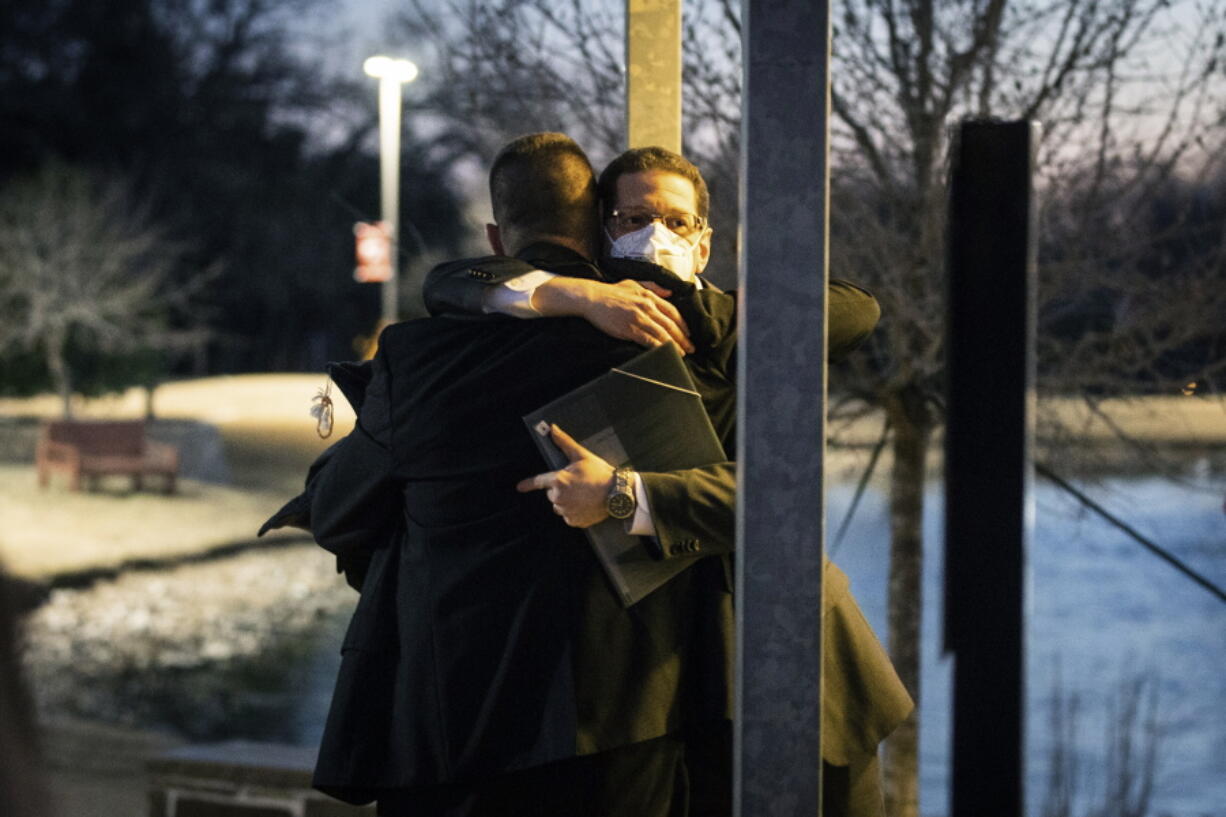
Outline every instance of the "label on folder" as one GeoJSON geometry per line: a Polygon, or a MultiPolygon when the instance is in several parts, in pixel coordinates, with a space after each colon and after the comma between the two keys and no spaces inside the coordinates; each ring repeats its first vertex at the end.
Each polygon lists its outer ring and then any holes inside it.
{"type": "MultiPolygon", "coordinates": [[[[663,472],[714,464],[727,458],[691,378],[676,347],[672,343],[653,348],[522,418],[550,467],[558,470],[568,465],[568,459],[549,438],[550,424],[556,424],[582,445],[616,467],[626,467],[636,471],[663,472]]],[[[585,531],[613,588],[624,606],[631,606],[693,563],[691,559],[654,559],[640,537],[626,533],[626,520],[609,518],[585,531]]]]}

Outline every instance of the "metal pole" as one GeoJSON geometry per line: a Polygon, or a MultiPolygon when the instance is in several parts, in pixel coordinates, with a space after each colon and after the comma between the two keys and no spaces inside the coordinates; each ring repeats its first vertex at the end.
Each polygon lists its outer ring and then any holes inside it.
{"type": "Polygon", "coordinates": [[[627,136],[629,147],[659,146],[681,153],[681,82],[682,72],[681,49],[681,0],[626,0],[627,136]]]}
{"type": "Polygon", "coordinates": [[[734,793],[737,814],[743,817],[819,815],[821,754],[820,723],[822,572],[825,528],[823,486],[825,430],[830,0],[743,0],[744,90],[741,150],[741,230],[738,387],[737,674],[738,715],[735,726],[734,793]]]}
{"type": "Polygon", "coordinates": [[[398,233],[399,173],[402,83],[395,77],[384,76],[379,79],[380,156],[381,164],[381,217],[389,229],[390,259],[390,277],[382,285],[382,318],[386,325],[398,321],[398,233]]]}
{"type": "Polygon", "coordinates": [[[1028,122],[969,122],[962,125],[955,151],[950,207],[948,322],[948,417],[946,437],[946,558],[945,647],[954,654],[951,814],[955,817],[1022,817],[1024,812],[1024,595],[1028,543],[1032,517],[1036,229],[1032,177],[1038,127],[1028,122]]]}

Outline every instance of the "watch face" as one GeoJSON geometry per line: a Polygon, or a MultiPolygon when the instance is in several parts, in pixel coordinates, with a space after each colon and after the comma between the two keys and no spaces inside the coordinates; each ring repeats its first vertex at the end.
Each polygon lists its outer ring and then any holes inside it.
{"type": "Polygon", "coordinates": [[[610,516],[620,519],[626,518],[633,514],[635,509],[635,501],[633,496],[628,493],[614,493],[608,498],[607,508],[610,516]]]}

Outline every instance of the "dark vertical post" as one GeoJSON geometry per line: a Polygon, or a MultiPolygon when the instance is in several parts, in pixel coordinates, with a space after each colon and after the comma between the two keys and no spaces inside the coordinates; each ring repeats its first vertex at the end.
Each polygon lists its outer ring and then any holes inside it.
{"type": "Polygon", "coordinates": [[[829,63],[829,0],[745,0],[742,7],[744,88],[741,152],[738,494],[737,567],[738,714],[735,732],[734,788],[738,815],[817,816],[820,803],[820,748],[821,588],[824,529],[823,464],[825,422],[829,63]]]}
{"type": "Polygon", "coordinates": [[[951,814],[955,817],[1023,817],[1024,807],[1024,589],[1031,516],[1035,306],[1035,213],[1032,174],[1038,127],[1028,122],[969,122],[962,125],[955,149],[950,211],[948,348],[949,370],[946,445],[946,562],[945,645],[954,655],[951,814]]]}

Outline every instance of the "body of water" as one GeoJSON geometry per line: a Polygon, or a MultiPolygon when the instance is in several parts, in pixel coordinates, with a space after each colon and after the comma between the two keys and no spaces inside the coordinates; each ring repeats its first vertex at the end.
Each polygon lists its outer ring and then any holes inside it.
{"type": "MultiPolygon", "coordinates": [[[[1061,741],[1074,755],[1081,773],[1076,815],[1102,803],[1110,728],[1119,721],[1122,691],[1139,680],[1151,695],[1158,734],[1156,776],[1150,814],[1189,817],[1226,816],[1226,605],[1049,483],[1036,482],[1035,525],[1030,556],[1027,641],[1027,798],[1032,815],[1042,806],[1054,746],[1061,741]],[[1078,700],[1077,730],[1072,740],[1062,739],[1052,730],[1051,709],[1055,697],[1078,700]]],[[[1221,488],[1211,492],[1155,478],[1116,478],[1083,488],[1110,511],[1220,585],[1226,585],[1226,525],[1221,488]]],[[[921,805],[924,815],[946,814],[948,806],[951,662],[941,651],[943,512],[942,490],[938,484],[925,497],[926,547],[921,696],[921,805]]],[[[868,492],[848,533],[831,555],[848,573],[867,618],[885,640],[888,519],[884,495],[868,492]]],[[[853,490],[841,486],[831,492],[828,514],[831,530],[838,526],[853,490]]]]}

